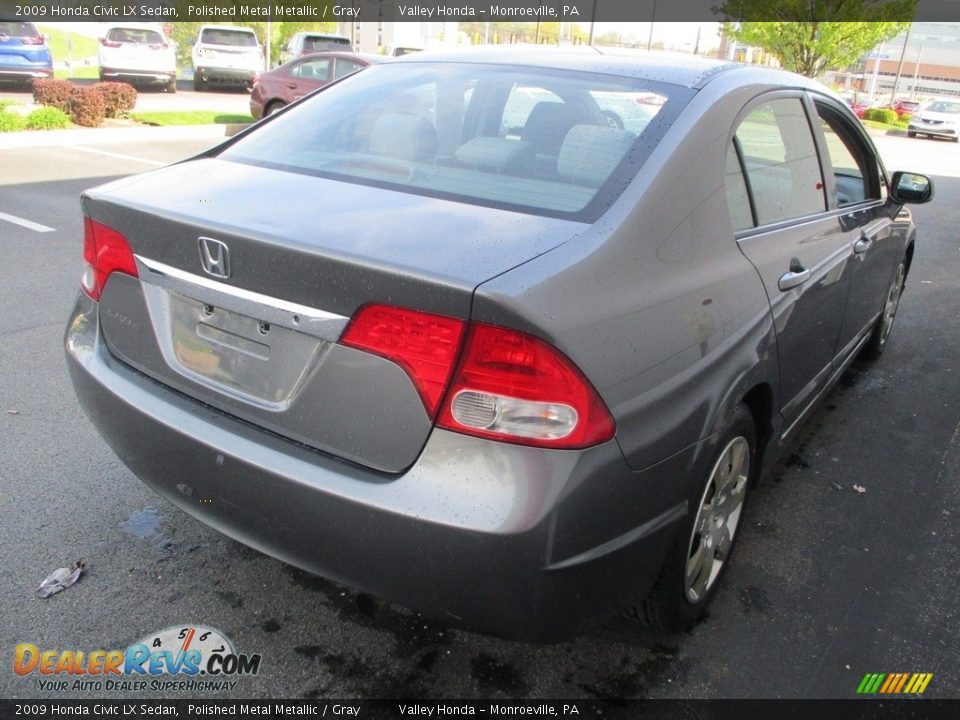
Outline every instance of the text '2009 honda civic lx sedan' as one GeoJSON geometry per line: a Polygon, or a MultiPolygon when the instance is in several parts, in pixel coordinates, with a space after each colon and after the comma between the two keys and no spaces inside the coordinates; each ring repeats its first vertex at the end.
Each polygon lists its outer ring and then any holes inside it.
{"type": "Polygon", "coordinates": [[[81,404],[122,461],[149,486],[204,523],[286,562],[455,624],[509,636],[544,639],[565,636],[626,607],[661,629],[689,627],[701,616],[729,559],[751,482],[767,469],[811,407],[858,353],[883,351],[914,252],[915,228],[905,204],[932,198],[928,177],[886,172],[869,138],[843,102],[813,81],[783,72],[691,58],[474,51],[447,55],[418,54],[344,78],[195,159],[92,189],[83,195],[85,273],[65,339],[68,362],[81,404]]]}

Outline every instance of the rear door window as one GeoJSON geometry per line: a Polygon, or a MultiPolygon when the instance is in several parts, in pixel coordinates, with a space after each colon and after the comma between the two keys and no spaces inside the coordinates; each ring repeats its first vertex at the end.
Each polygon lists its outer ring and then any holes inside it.
{"type": "Polygon", "coordinates": [[[749,184],[758,226],[799,218],[826,210],[826,200],[823,179],[812,131],[801,98],[772,99],[752,109],[739,125],[735,137],[741,153],[742,162],[749,184]]]}

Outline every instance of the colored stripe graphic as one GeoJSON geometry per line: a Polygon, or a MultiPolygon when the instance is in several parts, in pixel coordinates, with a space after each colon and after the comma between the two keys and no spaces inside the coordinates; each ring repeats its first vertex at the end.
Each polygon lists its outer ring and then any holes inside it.
{"type": "Polygon", "coordinates": [[[866,673],[855,691],[859,694],[923,694],[933,677],[933,673],[866,673]]]}

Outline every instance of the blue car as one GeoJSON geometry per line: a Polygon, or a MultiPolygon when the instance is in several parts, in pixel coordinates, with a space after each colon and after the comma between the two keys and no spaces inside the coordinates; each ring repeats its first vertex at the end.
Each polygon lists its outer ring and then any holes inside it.
{"type": "Polygon", "coordinates": [[[49,78],[53,76],[53,65],[51,53],[45,39],[31,22],[8,21],[0,20],[0,81],[15,81],[28,84],[35,78],[49,78]]]}

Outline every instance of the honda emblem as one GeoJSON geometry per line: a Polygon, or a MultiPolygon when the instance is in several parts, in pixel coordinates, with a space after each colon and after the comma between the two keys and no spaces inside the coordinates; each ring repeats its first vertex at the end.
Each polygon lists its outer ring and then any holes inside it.
{"type": "Polygon", "coordinates": [[[204,271],[211,276],[224,279],[230,276],[230,265],[229,250],[226,244],[221,241],[206,237],[198,238],[201,263],[204,271]]]}

